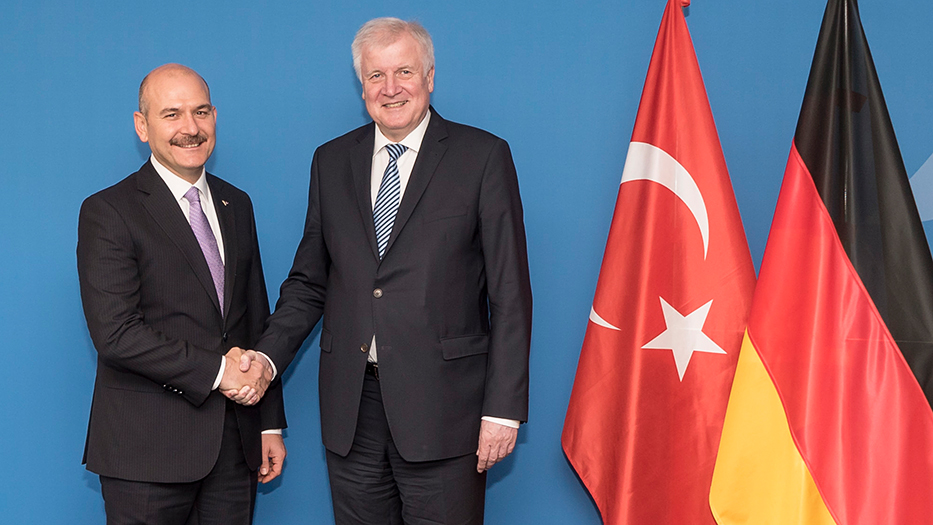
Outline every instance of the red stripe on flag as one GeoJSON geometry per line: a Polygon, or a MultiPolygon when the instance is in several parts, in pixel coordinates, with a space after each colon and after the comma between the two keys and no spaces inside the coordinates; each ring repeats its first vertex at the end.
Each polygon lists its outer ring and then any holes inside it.
{"type": "Polygon", "coordinates": [[[749,334],[777,388],[785,408],[793,437],[826,503],[838,523],[893,524],[930,523],[930,498],[933,492],[933,412],[845,252],[808,171],[794,145],[788,164],[756,290],[755,305],[749,321],[749,334]]]}

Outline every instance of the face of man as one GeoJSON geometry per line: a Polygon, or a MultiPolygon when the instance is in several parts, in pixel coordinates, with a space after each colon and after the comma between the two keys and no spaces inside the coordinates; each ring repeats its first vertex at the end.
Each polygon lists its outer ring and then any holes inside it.
{"type": "Polygon", "coordinates": [[[363,49],[361,56],[362,94],[368,112],[384,135],[394,142],[400,141],[419,125],[428,110],[434,86],[434,68],[424,72],[423,50],[411,35],[405,34],[387,47],[377,47],[369,46],[363,49]]]}
{"type": "Polygon", "coordinates": [[[134,115],[135,129],[141,141],[148,142],[153,155],[157,160],[175,174],[193,184],[200,177],[202,169],[214,149],[215,139],[216,110],[211,104],[207,87],[198,75],[186,68],[169,65],[155,70],[150,75],[143,93],[145,114],[137,111],[134,115]]]}

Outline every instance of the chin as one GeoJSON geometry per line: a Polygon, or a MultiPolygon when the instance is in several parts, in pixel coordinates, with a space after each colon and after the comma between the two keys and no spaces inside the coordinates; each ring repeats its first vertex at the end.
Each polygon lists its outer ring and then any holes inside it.
{"type": "Polygon", "coordinates": [[[385,121],[385,128],[394,132],[399,132],[405,130],[411,126],[411,119],[394,119],[385,121]]]}
{"type": "Polygon", "coordinates": [[[199,148],[199,149],[190,152],[186,152],[186,154],[178,155],[179,160],[192,164],[200,163],[201,164],[206,161],[209,156],[205,151],[199,148]]]}

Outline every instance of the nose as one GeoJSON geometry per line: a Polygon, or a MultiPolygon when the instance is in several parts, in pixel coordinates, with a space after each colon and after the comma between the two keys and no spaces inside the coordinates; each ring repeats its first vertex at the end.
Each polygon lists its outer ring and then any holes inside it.
{"type": "Polygon", "coordinates": [[[386,80],[383,87],[383,92],[385,96],[392,97],[398,95],[401,91],[401,85],[395,77],[396,76],[389,74],[391,75],[387,75],[386,80]]]}
{"type": "Polygon", "coordinates": [[[183,113],[182,119],[180,123],[180,127],[179,131],[188,135],[197,135],[199,132],[199,128],[197,123],[192,113],[183,113]]]}

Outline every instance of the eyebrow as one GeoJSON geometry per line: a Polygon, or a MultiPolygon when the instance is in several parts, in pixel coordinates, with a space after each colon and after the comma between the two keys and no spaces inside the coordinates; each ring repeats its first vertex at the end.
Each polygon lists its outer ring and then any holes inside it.
{"type": "MultiPolygon", "coordinates": [[[[402,65],[394,68],[387,71],[391,72],[403,70],[415,70],[419,67],[415,65],[402,65]]],[[[385,72],[385,70],[378,68],[374,68],[365,72],[365,73],[370,74],[378,72],[385,72]]]]}
{"type": "MultiPolygon", "coordinates": [[[[169,113],[176,113],[181,111],[181,108],[172,107],[170,108],[165,108],[160,111],[159,114],[162,115],[169,113]]],[[[212,107],[212,105],[208,103],[197,106],[194,111],[203,110],[210,110],[212,107]]]]}

